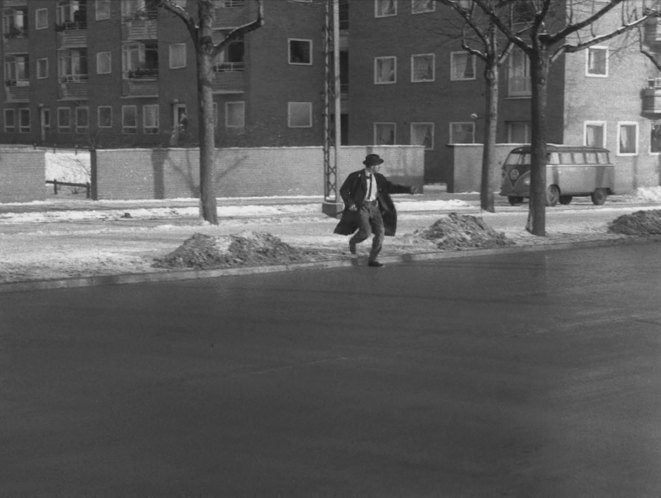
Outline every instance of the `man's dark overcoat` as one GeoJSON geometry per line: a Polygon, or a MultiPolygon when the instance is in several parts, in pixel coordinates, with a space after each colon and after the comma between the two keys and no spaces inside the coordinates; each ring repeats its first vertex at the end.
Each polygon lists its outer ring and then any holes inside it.
{"type": "MultiPolygon", "coordinates": [[[[349,211],[350,206],[361,207],[367,194],[367,176],[364,169],[349,174],[340,189],[340,194],[344,203],[344,210],[340,220],[333,233],[344,235],[350,235],[358,229],[358,211],[349,211]]],[[[397,214],[395,206],[389,194],[394,193],[411,193],[411,187],[392,183],[383,175],[379,173],[374,173],[378,190],[377,197],[385,228],[385,235],[394,236],[396,231],[397,223],[397,214]]]]}

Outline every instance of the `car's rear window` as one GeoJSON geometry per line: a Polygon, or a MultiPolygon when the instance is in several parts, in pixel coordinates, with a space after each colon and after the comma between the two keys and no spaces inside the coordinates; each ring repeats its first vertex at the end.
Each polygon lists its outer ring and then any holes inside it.
{"type": "Polygon", "coordinates": [[[510,153],[505,163],[507,165],[531,165],[531,159],[530,154],[524,153],[510,153]]]}

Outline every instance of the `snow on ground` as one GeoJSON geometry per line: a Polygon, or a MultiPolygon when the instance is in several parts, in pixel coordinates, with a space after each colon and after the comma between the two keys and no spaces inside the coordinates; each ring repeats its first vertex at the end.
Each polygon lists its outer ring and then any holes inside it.
{"type": "MultiPolygon", "coordinates": [[[[195,233],[203,233],[214,237],[231,235],[249,230],[271,233],[292,246],[319,251],[324,256],[347,257],[346,238],[332,234],[336,220],[321,214],[319,202],[296,201],[288,204],[250,202],[245,200],[232,204],[233,200],[222,199],[218,207],[220,226],[210,225],[200,220],[195,199],[172,201],[172,207],[163,207],[164,202],[144,201],[115,202],[94,210],[95,201],[81,201],[91,209],[48,210],[50,204],[22,206],[14,204],[0,216],[0,283],[88,276],[165,271],[153,267],[154,260],[172,251],[195,233]]],[[[444,200],[428,200],[405,196],[395,201],[401,218],[397,236],[386,240],[383,256],[435,251],[434,243],[415,236],[415,231],[429,227],[442,216],[453,211],[479,215],[489,224],[519,245],[534,245],[551,243],[621,238],[625,236],[607,233],[607,224],[625,212],[661,205],[661,187],[639,189],[625,199],[631,202],[595,207],[590,205],[547,224],[548,237],[536,237],[524,231],[525,210],[502,209],[500,213],[480,213],[475,204],[456,199],[444,200]]],[[[369,242],[358,247],[361,257],[366,255],[369,242]]]]}

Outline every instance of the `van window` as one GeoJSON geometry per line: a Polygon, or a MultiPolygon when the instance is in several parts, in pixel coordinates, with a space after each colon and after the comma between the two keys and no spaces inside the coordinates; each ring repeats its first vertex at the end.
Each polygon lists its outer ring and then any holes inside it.
{"type": "Polygon", "coordinates": [[[598,158],[598,156],[596,152],[586,152],[586,157],[587,163],[592,164],[597,164],[599,163],[598,158]]]}
{"type": "Polygon", "coordinates": [[[548,164],[552,164],[555,165],[559,164],[559,160],[558,153],[554,152],[549,154],[547,160],[548,164]]]}
{"type": "Polygon", "coordinates": [[[563,152],[559,153],[559,163],[564,164],[569,164],[573,162],[572,155],[570,152],[563,152]]]}
{"type": "Polygon", "coordinates": [[[581,152],[574,152],[573,154],[574,164],[585,164],[585,157],[583,153],[581,152]]]}
{"type": "Polygon", "coordinates": [[[506,165],[531,165],[530,154],[511,153],[508,157],[506,161],[506,165]]]}

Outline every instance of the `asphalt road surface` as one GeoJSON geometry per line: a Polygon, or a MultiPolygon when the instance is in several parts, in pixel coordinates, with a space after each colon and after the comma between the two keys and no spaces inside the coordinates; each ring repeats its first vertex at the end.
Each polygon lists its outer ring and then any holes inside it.
{"type": "Polygon", "coordinates": [[[224,278],[159,284],[0,294],[0,496],[8,496],[421,497],[659,497],[661,493],[661,263],[659,245],[647,244],[604,248],[510,254],[388,266],[382,270],[363,267],[224,278]]]}

